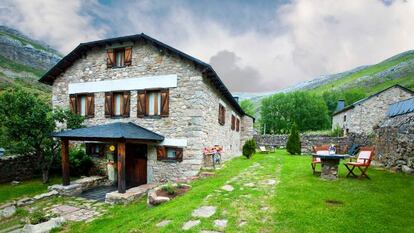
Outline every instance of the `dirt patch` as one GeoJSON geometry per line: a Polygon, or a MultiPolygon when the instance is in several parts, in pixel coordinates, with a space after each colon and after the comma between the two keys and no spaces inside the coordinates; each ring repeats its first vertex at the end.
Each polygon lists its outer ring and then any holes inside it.
{"type": "Polygon", "coordinates": [[[327,200],[325,201],[327,205],[332,206],[337,206],[345,204],[341,201],[337,200],[327,200]]]}
{"type": "Polygon", "coordinates": [[[157,196],[167,197],[171,199],[172,199],[178,196],[182,195],[187,192],[190,188],[191,187],[185,186],[181,187],[176,187],[175,192],[174,194],[170,194],[166,191],[162,189],[157,190],[156,193],[157,196]]]}

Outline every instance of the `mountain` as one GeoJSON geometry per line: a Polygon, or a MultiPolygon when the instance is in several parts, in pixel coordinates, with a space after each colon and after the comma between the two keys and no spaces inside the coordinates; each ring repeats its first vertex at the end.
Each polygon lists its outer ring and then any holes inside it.
{"type": "Polygon", "coordinates": [[[288,88],[272,92],[262,93],[232,93],[236,96],[239,96],[241,100],[244,99],[250,99],[256,103],[260,103],[261,99],[267,96],[278,93],[283,93],[295,91],[309,91],[317,94],[321,94],[326,91],[344,90],[351,89],[363,89],[369,95],[379,91],[394,84],[400,84],[409,88],[414,89],[414,50],[410,50],[391,57],[383,61],[373,65],[360,66],[351,70],[336,74],[326,75],[320,76],[310,81],[302,82],[288,88]]]}
{"type": "Polygon", "coordinates": [[[44,43],[32,39],[18,31],[4,26],[0,26],[0,91],[10,87],[20,87],[28,89],[38,93],[43,96],[50,96],[51,90],[49,86],[42,84],[37,81],[44,73],[61,59],[62,55],[44,43]]]}

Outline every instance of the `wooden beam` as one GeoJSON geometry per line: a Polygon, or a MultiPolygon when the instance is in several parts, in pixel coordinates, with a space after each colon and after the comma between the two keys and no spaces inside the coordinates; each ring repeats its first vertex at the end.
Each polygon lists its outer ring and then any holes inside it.
{"type": "Polygon", "coordinates": [[[126,191],[126,184],[125,175],[126,171],[125,164],[125,154],[126,144],[125,142],[122,142],[118,143],[118,163],[117,161],[118,169],[118,192],[121,193],[125,193],[126,191]]]}
{"type": "Polygon", "coordinates": [[[70,184],[69,164],[69,140],[65,139],[62,139],[61,144],[61,153],[62,171],[63,185],[66,186],[70,184]]]}

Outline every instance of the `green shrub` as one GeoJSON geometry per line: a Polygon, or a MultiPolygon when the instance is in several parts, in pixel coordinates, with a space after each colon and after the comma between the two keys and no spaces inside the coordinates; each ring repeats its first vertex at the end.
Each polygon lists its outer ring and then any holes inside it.
{"type": "Polygon", "coordinates": [[[337,137],[342,137],[344,133],[343,134],[343,129],[338,125],[337,125],[333,128],[335,129],[332,129],[330,136],[337,137]]]}
{"type": "Polygon", "coordinates": [[[89,175],[89,173],[94,164],[93,163],[92,159],[86,153],[83,149],[77,147],[72,149],[69,152],[69,159],[70,169],[71,175],[78,176],[85,175],[89,175]]]}
{"type": "Polygon", "coordinates": [[[255,140],[251,139],[249,140],[247,140],[243,146],[243,155],[248,159],[250,159],[255,152],[256,150],[256,144],[255,140]]]}
{"type": "Polygon", "coordinates": [[[286,148],[289,153],[293,155],[296,154],[300,155],[301,153],[301,145],[299,132],[296,124],[295,122],[292,126],[288,139],[287,143],[286,148]]]}
{"type": "Polygon", "coordinates": [[[176,192],[176,187],[175,187],[170,183],[166,183],[168,184],[163,185],[161,189],[166,192],[170,195],[174,195],[176,192]]]}

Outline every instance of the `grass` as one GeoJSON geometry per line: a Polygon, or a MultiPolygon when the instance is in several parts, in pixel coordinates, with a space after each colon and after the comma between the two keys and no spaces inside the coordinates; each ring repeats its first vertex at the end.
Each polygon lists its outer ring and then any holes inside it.
{"type": "Polygon", "coordinates": [[[53,184],[55,184],[61,182],[61,178],[59,177],[51,177],[50,181],[47,185],[42,183],[41,179],[35,179],[27,181],[21,181],[23,182],[17,185],[11,185],[10,183],[0,184],[0,204],[3,203],[16,199],[18,199],[29,196],[33,196],[47,191],[47,187],[53,184]]]}
{"type": "Polygon", "coordinates": [[[65,231],[80,232],[182,232],[181,228],[184,222],[194,219],[191,214],[194,209],[204,205],[212,205],[217,207],[216,213],[208,219],[201,219],[200,224],[187,232],[198,232],[202,230],[221,230],[213,227],[213,219],[228,219],[228,224],[224,232],[414,232],[414,204],[412,196],[414,192],[414,177],[401,174],[396,174],[381,170],[370,169],[368,173],[372,180],[345,179],[345,169],[341,164],[340,171],[340,179],[335,181],[324,181],[312,174],[310,166],[310,156],[291,156],[281,149],[275,153],[264,155],[259,153],[249,160],[239,157],[228,162],[223,169],[218,170],[215,176],[191,182],[192,189],[184,195],[169,202],[153,208],[147,207],[146,200],[142,199],[127,206],[114,206],[104,216],[90,223],[71,223],[65,226],[65,231]],[[159,222],[167,219],[172,221],[168,226],[161,228],[154,226],[159,222]],[[234,191],[228,192],[221,190],[222,186],[227,183],[234,187],[234,191]],[[265,183],[270,180],[280,181],[277,185],[269,185],[265,183]],[[254,187],[245,187],[245,183],[255,183],[254,187]],[[238,225],[243,222],[247,223],[242,226],[238,225]]]}

